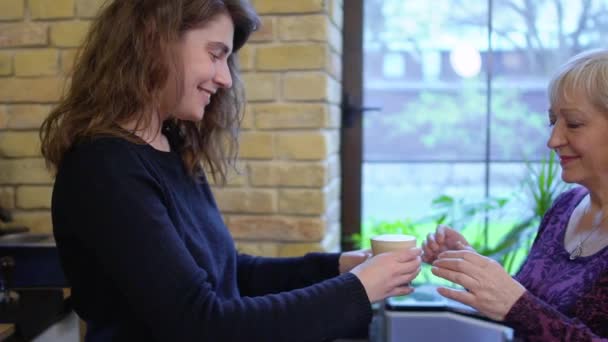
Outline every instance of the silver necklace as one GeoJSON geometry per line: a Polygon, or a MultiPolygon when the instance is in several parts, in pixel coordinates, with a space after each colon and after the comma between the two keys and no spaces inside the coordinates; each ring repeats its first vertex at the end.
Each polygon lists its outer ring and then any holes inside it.
{"type": "Polygon", "coordinates": [[[583,247],[584,243],[588,240],[590,236],[601,228],[601,223],[607,218],[603,216],[601,211],[595,215],[593,222],[592,228],[585,238],[580,240],[574,249],[570,252],[569,259],[574,260],[581,256],[583,252],[583,247]]]}

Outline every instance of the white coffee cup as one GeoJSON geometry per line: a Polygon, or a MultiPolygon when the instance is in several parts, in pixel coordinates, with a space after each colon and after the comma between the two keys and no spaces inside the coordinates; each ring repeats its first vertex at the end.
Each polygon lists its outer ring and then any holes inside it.
{"type": "Polygon", "coordinates": [[[396,251],[400,251],[410,249],[416,247],[416,239],[414,236],[402,234],[383,234],[371,238],[371,245],[373,254],[376,255],[383,253],[396,251]]]}

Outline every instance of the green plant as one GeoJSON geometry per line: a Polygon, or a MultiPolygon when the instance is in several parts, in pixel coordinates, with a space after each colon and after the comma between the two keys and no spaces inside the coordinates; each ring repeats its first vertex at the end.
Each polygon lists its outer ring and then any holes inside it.
{"type": "Polygon", "coordinates": [[[436,222],[446,224],[461,230],[470,243],[479,253],[493,258],[501,263],[508,272],[512,274],[517,270],[527,254],[535,237],[538,226],[542,218],[557,196],[566,189],[566,184],[559,179],[559,166],[556,161],[555,153],[551,151],[548,157],[542,159],[538,166],[526,161],[527,175],[520,181],[521,187],[508,198],[491,197],[477,202],[467,202],[463,199],[456,199],[443,195],[433,201],[433,207],[439,211],[435,214],[436,222]],[[510,203],[526,209],[514,211],[508,207],[510,203]],[[489,239],[490,232],[494,233],[497,238],[489,239]],[[506,229],[492,229],[498,226],[506,227],[506,229]]]}
{"type": "MultiPolygon", "coordinates": [[[[555,153],[552,152],[537,165],[526,161],[527,174],[520,182],[520,186],[510,197],[491,197],[476,201],[444,195],[440,195],[432,201],[432,212],[427,216],[417,220],[409,219],[389,222],[383,221],[368,221],[364,223],[361,233],[354,236],[355,243],[362,248],[369,248],[369,238],[374,235],[396,233],[414,235],[421,244],[428,233],[434,231],[438,224],[445,224],[459,230],[479,253],[493,258],[501,263],[509,273],[513,274],[524,260],[535,236],[540,221],[557,196],[566,189],[566,184],[559,179],[559,166],[556,161],[555,153]],[[512,209],[516,206],[521,209],[512,209]]],[[[430,269],[425,266],[421,274],[414,283],[444,283],[430,273],[430,269]]]]}
{"type": "Polygon", "coordinates": [[[516,197],[522,199],[527,204],[530,209],[530,213],[509,231],[494,248],[486,251],[486,255],[490,255],[501,262],[505,268],[512,273],[515,269],[514,265],[519,266],[515,261],[518,255],[523,253],[527,254],[536,235],[538,225],[549,208],[559,194],[566,190],[567,184],[562,182],[559,176],[559,166],[556,160],[555,152],[551,151],[548,157],[544,158],[538,167],[534,167],[532,163],[526,161],[526,167],[529,173],[522,182],[522,188],[516,197]]]}

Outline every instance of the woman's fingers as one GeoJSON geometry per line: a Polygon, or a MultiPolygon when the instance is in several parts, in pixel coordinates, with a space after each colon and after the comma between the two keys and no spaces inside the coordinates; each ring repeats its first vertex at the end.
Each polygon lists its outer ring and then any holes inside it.
{"type": "Polygon", "coordinates": [[[434,266],[431,268],[431,272],[435,275],[439,277],[460,285],[465,288],[468,289],[476,288],[478,285],[478,281],[469,275],[465,273],[460,272],[434,266]]]}
{"type": "Polygon", "coordinates": [[[433,266],[440,268],[458,272],[467,274],[473,276],[475,276],[479,269],[479,267],[475,264],[470,262],[463,258],[451,258],[443,257],[439,258],[433,262],[433,266]]]}
{"type": "Polygon", "coordinates": [[[429,264],[433,262],[435,257],[431,251],[423,247],[423,253],[421,257],[422,261],[429,264]]]}
{"type": "Polygon", "coordinates": [[[475,306],[475,296],[467,291],[463,290],[459,290],[446,288],[442,287],[438,287],[437,290],[439,294],[445,297],[473,307],[475,306]]]}
{"type": "Polygon", "coordinates": [[[489,260],[487,257],[482,256],[475,252],[468,249],[463,250],[451,250],[440,253],[437,258],[440,259],[462,259],[467,261],[477,266],[484,267],[488,264],[489,260]]]}
{"type": "Polygon", "coordinates": [[[400,285],[407,284],[413,281],[421,271],[421,267],[419,266],[418,266],[410,272],[399,275],[393,279],[395,279],[394,285],[396,286],[400,285]]]}
{"type": "Polygon", "coordinates": [[[401,296],[410,294],[410,293],[414,292],[414,288],[408,285],[403,285],[405,286],[400,286],[396,287],[390,291],[389,292],[387,295],[387,297],[397,296],[401,296]]]}
{"type": "Polygon", "coordinates": [[[427,236],[427,243],[430,249],[434,251],[437,251],[441,248],[436,240],[436,238],[435,233],[429,233],[427,236]]]}
{"type": "Polygon", "coordinates": [[[396,255],[397,261],[402,263],[407,262],[414,260],[419,260],[421,255],[422,255],[422,249],[420,248],[413,248],[403,251],[394,252],[392,253],[396,255]]]}
{"type": "Polygon", "coordinates": [[[435,234],[435,238],[436,242],[440,245],[443,245],[445,241],[446,230],[446,226],[444,225],[439,225],[437,229],[435,234]]]}

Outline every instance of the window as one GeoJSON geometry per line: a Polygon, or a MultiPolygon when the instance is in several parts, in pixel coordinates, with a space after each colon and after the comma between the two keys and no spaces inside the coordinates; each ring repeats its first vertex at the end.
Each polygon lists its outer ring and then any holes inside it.
{"type": "MultiPolygon", "coordinates": [[[[361,104],[366,107],[382,107],[381,111],[364,113],[359,134],[349,133],[358,126],[344,128],[343,146],[348,149],[353,139],[360,139],[362,152],[360,184],[354,184],[346,174],[343,186],[361,189],[361,226],[365,229],[375,224],[402,221],[421,222],[433,212],[432,200],[442,195],[473,201],[481,201],[494,196],[512,198],[528,172],[527,163],[538,163],[550,153],[545,145],[549,132],[547,114],[548,105],[546,89],[549,78],[559,65],[577,52],[608,44],[608,14],[608,2],[600,0],[577,1],[469,0],[407,1],[397,0],[364,0],[363,6],[361,104]]],[[[353,26],[362,24],[349,15],[350,3],[345,8],[345,93],[357,88],[357,79],[348,75],[346,69],[354,73],[348,45],[353,26]]],[[[522,199],[509,201],[510,210],[520,213],[529,209],[529,203],[522,199]]],[[[344,224],[346,216],[357,214],[346,200],[343,206],[343,225],[346,236],[351,233],[344,224]]],[[[343,169],[348,173],[356,160],[343,155],[343,169]]],[[[501,227],[486,219],[484,226],[501,227]]],[[[419,229],[433,229],[420,223],[419,229]]]]}

